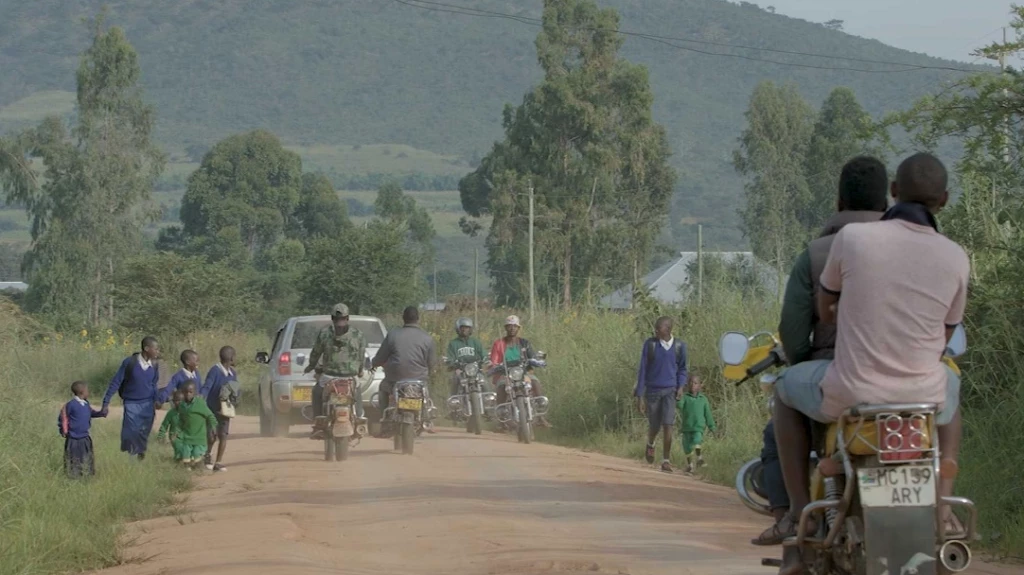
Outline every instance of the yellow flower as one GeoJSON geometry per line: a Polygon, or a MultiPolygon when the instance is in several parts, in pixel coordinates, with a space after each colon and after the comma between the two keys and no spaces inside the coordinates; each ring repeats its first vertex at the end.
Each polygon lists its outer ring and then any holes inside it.
{"type": "Polygon", "coordinates": [[[112,335],[112,329],[107,329],[106,332],[108,335],[112,335]]]}
{"type": "Polygon", "coordinates": [[[43,341],[45,342],[49,342],[50,340],[51,339],[47,336],[44,336],[43,341]]]}
{"type": "Polygon", "coordinates": [[[55,335],[55,340],[59,342],[63,340],[63,334],[59,333],[58,333],[56,334],[55,335]]]}
{"type": "Polygon", "coordinates": [[[80,333],[80,336],[84,338],[84,337],[88,337],[88,332],[86,329],[82,329],[80,333]]]}
{"type": "Polygon", "coordinates": [[[106,345],[108,346],[112,346],[114,345],[116,341],[114,337],[113,336],[109,336],[106,341],[106,345]]]}
{"type": "Polygon", "coordinates": [[[83,345],[83,349],[87,349],[85,350],[91,349],[91,342],[87,342],[83,345]]]}

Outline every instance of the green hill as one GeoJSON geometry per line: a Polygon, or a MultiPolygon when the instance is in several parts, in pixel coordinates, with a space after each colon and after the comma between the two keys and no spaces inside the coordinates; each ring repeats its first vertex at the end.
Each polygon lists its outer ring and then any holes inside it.
{"type": "MultiPolygon", "coordinates": [[[[351,158],[324,158],[330,150],[370,144],[408,145],[446,160],[428,172],[462,173],[499,137],[502,105],[517,102],[539,75],[533,43],[538,28],[516,21],[423,10],[390,0],[183,0],[174,2],[107,0],[110,23],[123,27],[140,54],[145,88],[159,111],[159,140],[174,151],[206,146],[227,135],[256,127],[271,129],[290,144],[303,147],[324,166],[353,166],[351,158]]],[[[600,0],[620,11],[623,29],[704,42],[664,41],[686,49],[634,37],[627,38],[623,55],[648,67],[656,96],[655,116],[668,130],[681,176],[674,222],[705,221],[711,243],[738,243],[739,235],[733,228],[741,184],[731,168],[731,153],[744,122],[743,113],[754,85],[764,79],[795,82],[815,105],[836,85],[850,86],[873,114],[902,108],[958,73],[930,70],[895,72],[900,66],[734,48],[723,43],[930,66],[956,65],[829,29],[821,25],[774,14],[747,3],[735,4],[721,0],[600,0]],[[891,71],[883,73],[795,67],[744,58],[756,58],[824,67],[891,71]],[[737,56],[711,56],[691,49],[737,56]]],[[[88,34],[80,19],[95,14],[104,2],[93,0],[0,0],[0,132],[30,124],[46,111],[67,112],[69,99],[59,93],[73,91],[77,54],[88,45],[88,34]]],[[[452,3],[535,18],[540,15],[540,0],[444,0],[452,3]]],[[[379,171],[403,170],[375,163],[379,171]]],[[[419,165],[407,152],[406,165],[419,165]]]]}

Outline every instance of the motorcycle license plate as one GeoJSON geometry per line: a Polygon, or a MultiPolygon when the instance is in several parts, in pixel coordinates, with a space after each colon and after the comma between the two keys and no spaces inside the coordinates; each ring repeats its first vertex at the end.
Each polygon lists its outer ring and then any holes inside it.
{"type": "Polygon", "coordinates": [[[936,505],[937,480],[934,469],[927,465],[905,465],[883,468],[862,468],[857,471],[859,490],[862,506],[867,507],[919,507],[936,505]]]}
{"type": "Polygon", "coordinates": [[[312,387],[299,387],[292,390],[292,401],[303,401],[307,402],[311,400],[312,387]]]}
{"type": "Polygon", "coordinates": [[[418,411],[422,409],[423,399],[403,398],[398,399],[398,409],[403,410],[407,410],[418,411]]]}
{"type": "Polygon", "coordinates": [[[349,405],[349,398],[346,396],[338,396],[333,399],[333,402],[337,405],[341,406],[345,406],[349,405]]]}

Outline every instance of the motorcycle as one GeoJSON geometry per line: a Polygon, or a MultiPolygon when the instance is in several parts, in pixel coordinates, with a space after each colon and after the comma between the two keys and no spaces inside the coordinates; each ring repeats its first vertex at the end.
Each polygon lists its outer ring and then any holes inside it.
{"type": "MultiPolygon", "coordinates": [[[[427,382],[422,380],[400,380],[393,385],[388,406],[382,413],[382,437],[394,436],[394,449],[410,456],[414,451],[414,439],[431,425],[436,416],[436,410],[429,395],[427,382]]],[[[379,410],[379,393],[375,393],[371,399],[372,404],[379,410]]]]}
{"type": "Polygon", "coordinates": [[[316,418],[316,424],[324,433],[324,451],[325,461],[346,461],[353,438],[358,443],[359,439],[367,434],[367,422],[365,418],[356,418],[355,413],[355,403],[358,399],[354,396],[355,382],[354,378],[333,378],[324,384],[323,415],[316,418]]]}
{"type": "MultiPolygon", "coordinates": [[[[940,466],[935,404],[862,405],[849,409],[834,423],[812,425],[811,503],[800,512],[798,535],[783,544],[799,548],[806,572],[815,575],[927,575],[962,572],[970,566],[971,552],[968,542],[976,538],[977,512],[973,502],[963,497],[939,497],[937,490],[940,466]],[[962,532],[948,534],[941,524],[940,504],[965,510],[968,519],[962,532]],[[816,515],[818,531],[809,536],[807,530],[816,515]]],[[[718,346],[725,377],[742,383],[758,375],[763,389],[771,394],[777,377],[763,372],[786,363],[778,337],[766,331],[750,336],[732,331],[723,335],[718,346]],[[752,347],[755,340],[767,336],[770,343],[752,347]]],[[[759,513],[770,515],[762,487],[760,458],[747,462],[737,474],[736,489],[745,506],[759,513]]],[[[966,352],[966,336],[959,326],[949,341],[942,360],[958,375],[960,371],[953,360],[966,352]]],[[[780,559],[764,559],[762,565],[781,567],[780,559]]]]}
{"type": "Polygon", "coordinates": [[[501,374],[498,384],[500,388],[504,389],[507,402],[497,405],[495,409],[495,417],[506,430],[516,429],[519,442],[528,444],[534,439],[533,426],[534,418],[546,415],[549,403],[548,398],[543,396],[531,397],[532,384],[526,377],[528,369],[546,367],[546,353],[538,351],[532,359],[510,363],[506,362],[493,368],[491,374],[501,374]]]}
{"type": "MultiPolygon", "coordinates": [[[[496,404],[496,392],[484,392],[484,375],[481,370],[481,362],[470,362],[458,366],[455,373],[458,383],[458,392],[447,399],[448,416],[454,423],[466,422],[468,432],[478,435],[482,433],[484,419],[491,420],[496,404]]],[[[444,357],[443,362],[448,363],[448,358],[444,357]]]]}

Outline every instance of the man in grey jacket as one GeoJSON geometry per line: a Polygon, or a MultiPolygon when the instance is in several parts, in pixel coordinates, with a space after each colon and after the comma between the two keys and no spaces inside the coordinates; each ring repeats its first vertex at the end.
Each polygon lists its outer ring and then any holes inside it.
{"type": "MultiPolygon", "coordinates": [[[[404,327],[390,331],[372,361],[372,368],[384,367],[385,377],[380,385],[379,392],[380,408],[382,415],[388,404],[395,382],[411,379],[428,381],[436,363],[436,345],[432,337],[419,326],[419,313],[417,307],[409,306],[403,312],[404,327]]],[[[428,433],[435,433],[428,423],[425,428],[428,433]]]]}

